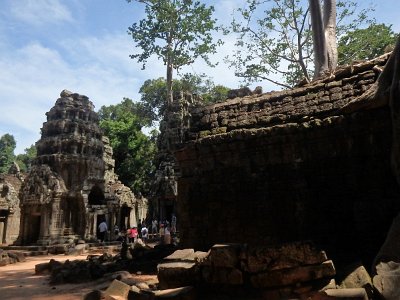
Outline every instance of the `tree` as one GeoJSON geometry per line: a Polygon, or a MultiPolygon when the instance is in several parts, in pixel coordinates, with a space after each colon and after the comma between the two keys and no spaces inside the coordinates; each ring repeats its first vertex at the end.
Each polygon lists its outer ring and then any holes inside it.
{"type": "Polygon", "coordinates": [[[328,71],[332,72],[337,67],[337,56],[338,58],[336,39],[336,0],[324,0],[323,15],[321,12],[320,0],[309,0],[310,6],[311,26],[312,30],[314,55],[314,79],[318,78],[328,71]]]}
{"type": "MultiPolygon", "coordinates": [[[[135,0],[145,4],[145,8],[146,18],[141,20],[129,27],[128,32],[142,52],[138,54],[129,55],[131,58],[135,59],[145,67],[147,61],[150,56],[155,55],[162,60],[167,67],[166,77],[167,87],[167,104],[171,104],[173,95],[172,91],[173,75],[173,70],[178,70],[183,66],[192,64],[199,57],[203,58],[207,64],[212,65],[208,58],[208,54],[215,53],[217,46],[222,43],[219,39],[215,44],[211,33],[218,29],[215,24],[216,20],[211,17],[214,10],[213,6],[207,7],[198,1],[186,0],[167,0],[163,1],[153,0],[135,0]]],[[[126,0],[130,2],[133,0],[126,0]]]]}
{"type": "Polygon", "coordinates": [[[338,44],[339,60],[339,64],[349,64],[353,61],[358,60],[368,60],[381,55],[389,48],[393,48],[396,42],[397,36],[393,31],[390,24],[389,26],[382,24],[371,24],[366,28],[353,30],[340,37],[338,44]]]}
{"type": "Polygon", "coordinates": [[[152,132],[150,137],[144,134],[141,130],[145,123],[142,117],[137,115],[135,111],[137,107],[132,100],[125,98],[120,104],[101,107],[99,112],[100,122],[100,127],[104,130],[105,135],[109,137],[112,148],[115,161],[115,170],[118,175],[121,182],[128,186],[136,193],[140,193],[146,195],[149,191],[149,184],[151,175],[154,170],[153,161],[156,150],[155,140],[156,138],[156,133],[152,132]]]}
{"type": "MultiPolygon", "coordinates": [[[[247,0],[247,7],[236,10],[230,28],[225,32],[237,34],[236,48],[233,55],[225,59],[235,70],[236,75],[243,78],[245,82],[252,82],[265,80],[285,88],[290,88],[304,78],[308,81],[312,79],[313,68],[313,59],[314,55],[310,17],[310,8],[306,1],[298,0],[247,0]]],[[[336,4],[337,11],[336,36],[340,36],[344,33],[358,28],[361,24],[368,23],[367,14],[371,9],[359,9],[357,3],[353,1],[344,1],[340,0],[336,4]]],[[[323,28],[332,29],[333,22],[331,18],[326,18],[323,28]]],[[[326,10],[331,9],[332,13],[333,7],[324,6],[326,10]]],[[[330,36],[329,41],[333,40],[330,36]]],[[[333,14],[324,14],[328,16],[333,14]]]]}
{"type": "MultiPolygon", "coordinates": [[[[137,112],[145,118],[154,122],[158,122],[162,118],[165,108],[165,100],[167,96],[167,86],[165,78],[161,77],[159,78],[146,80],[141,87],[139,91],[141,97],[140,101],[136,104],[139,108],[137,112]]],[[[199,95],[203,101],[204,104],[226,100],[229,88],[221,85],[215,85],[212,79],[204,75],[196,75],[188,73],[187,74],[183,74],[179,80],[174,80],[173,93],[181,91],[199,95]]]]}
{"type": "Polygon", "coordinates": [[[28,172],[31,166],[34,159],[36,158],[37,154],[37,150],[35,146],[36,145],[32,145],[28,148],[24,149],[24,152],[26,152],[22,154],[18,154],[16,157],[16,161],[19,166],[21,171],[24,172],[28,172]]]}
{"type": "Polygon", "coordinates": [[[13,135],[11,135],[7,133],[0,137],[0,173],[7,173],[9,169],[15,158],[14,151],[16,146],[16,142],[13,135]]]}

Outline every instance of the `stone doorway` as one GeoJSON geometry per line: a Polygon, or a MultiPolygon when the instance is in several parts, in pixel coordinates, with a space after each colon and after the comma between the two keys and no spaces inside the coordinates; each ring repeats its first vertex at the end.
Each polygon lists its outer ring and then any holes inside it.
{"type": "Polygon", "coordinates": [[[5,243],[6,243],[7,230],[7,226],[8,210],[0,210],[0,244],[5,243]]]}
{"type": "Polygon", "coordinates": [[[31,215],[29,218],[28,234],[26,236],[27,241],[26,241],[28,244],[35,243],[39,240],[40,235],[41,221],[41,215],[31,215]]]}

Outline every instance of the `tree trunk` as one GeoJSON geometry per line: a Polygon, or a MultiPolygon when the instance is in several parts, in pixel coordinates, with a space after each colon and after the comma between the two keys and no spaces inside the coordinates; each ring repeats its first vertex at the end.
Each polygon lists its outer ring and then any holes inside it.
{"type": "Polygon", "coordinates": [[[168,38],[168,46],[167,61],[167,76],[166,80],[167,86],[167,107],[168,107],[172,104],[173,100],[173,93],[172,89],[173,77],[173,70],[172,51],[172,39],[170,35],[168,38]]]}
{"type": "Polygon", "coordinates": [[[322,19],[322,15],[321,11],[320,0],[309,0],[311,19],[311,23],[313,35],[314,60],[314,80],[322,76],[324,72],[328,70],[328,62],[326,42],[325,38],[324,29],[324,25],[322,19]]]}
{"type": "Polygon", "coordinates": [[[323,16],[324,32],[326,45],[328,64],[328,68],[330,72],[333,72],[337,66],[338,58],[337,46],[336,33],[336,0],[324,0],[323,16]]]}

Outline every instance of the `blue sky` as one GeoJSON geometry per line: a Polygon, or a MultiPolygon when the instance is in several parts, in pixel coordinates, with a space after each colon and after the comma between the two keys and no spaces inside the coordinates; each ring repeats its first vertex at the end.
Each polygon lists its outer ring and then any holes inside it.
{"type": "MultiPolygon", "coordinates": [[[[0,129],[0,136],[6,133],[13,134],[17,142],[16,155],[40,139],[40,129],[46,120],[45,114],[54,104],[63,89],[87,95],[98,110],[103,105],[117,104],[125,97],[139,99],[138,90],[145,80],[165,76],[165,68],[161,62],[154,58],[149,61],[146,70],[141,70],[141,66],[128,57],[135,51],[133,42],[126,29],[134,22],[143,17],[143,5],[135,2],[128,3],[123,0],[0,0],[0,102],[1,106],[0,129]]],[[[234,77],[233,72],[223,62],[223,57],[230,53],[234,42],[233,38],[225,37],[225,44],[211,60],[220,64],[213,69],[200,62],[183,71],[201,73],[206,72],[217,83],[234,88],[240,85],[240,79],[234,77]]],[[[400,32],[400,18],[396,15],[400,6],[396,0],[371,1],[376,5],[375,17],[380,22],[391,24],[396,32],[400,32]]],[[[217,19],[228,22],[233,9],[244,5],[244,0],[226,0],[212,1],[206,2],[215,6],[217,19]]],[[[266,83],[261,83],[265,92],[273,88],[266,83]]]]}

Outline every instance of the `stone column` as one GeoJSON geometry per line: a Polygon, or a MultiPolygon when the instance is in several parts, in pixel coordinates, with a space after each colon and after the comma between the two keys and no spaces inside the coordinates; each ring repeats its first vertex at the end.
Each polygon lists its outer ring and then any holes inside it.
{"type": "Polygon", "coordinates": [[[130,211],[129,222],[129,227],[136,226],[137,226],[136,215],[135,209],[133,208],[132,207],[130,211]]]}

